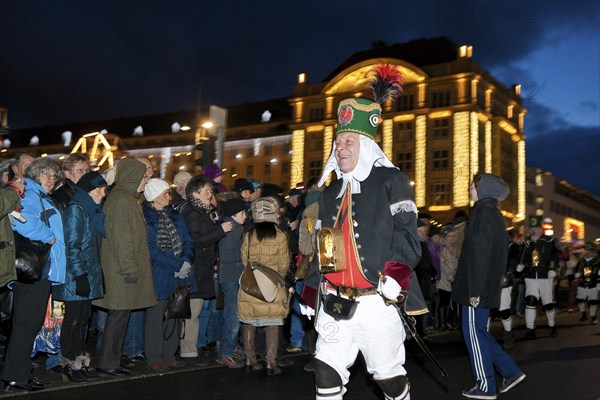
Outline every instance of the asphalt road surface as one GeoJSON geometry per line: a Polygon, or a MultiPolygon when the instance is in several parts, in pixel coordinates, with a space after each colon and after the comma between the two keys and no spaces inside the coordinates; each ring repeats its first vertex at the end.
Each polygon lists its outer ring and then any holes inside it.
{"type": "MultiPolygon", "coordinates": [[[[36,368],[36,375],[43,379],[54,381],[54,385],[43,391],[30,393],[23,391],[0,394],[0,399],[60,400],[181,399],[211,400],[216,399],[232,400],[255,399],[267,400],[284,399],[315,399],[313,374],[302,370],[310,355],[304,353],[290,357],[294,365],[285,368],[280,376],[267,377],[264,371],[248,374],[242,369],[230,369],[215,363],[208,367],[191,366],[161,374],[151,372],[142,363],[135,367],[133,375],[127,378],[107,378],[83,384],[63,384],[59,374],[45,371],[43,366],[36,368]]],[[[531,341],[524,340],[524,319],[514,319],[516,347],[509,351],[528,377],[508,393],[498,395],[499,399],[511,400],[522,399],[555,399],[600,400],[600,325],[578,322],[579,312],[557,314],[558,336],[551,339],[547,326],[542,325],[537,328],[538,339],[531,341]]],[[[426,341],[430,349],[449,373],[448,379],[443,378],[435,366],[416,345],[413,339],[407,343],[407,358],[406,367],[411,384],[411,396],[412,400],[431,399],[462,399],[461,391],[474,385],[467,353],[459,331],[429,334],[426,341]]],[[[360,355],[354,367],[344,400],[369,400],[382,399],[383,395],[367,373],[360,355]]],[[[500,342],[502,334],[500,321],[493,321],[492,330],[500,342]]],[[[539,315],[537,324],[545,324],[545,316],[539,315]]]]}

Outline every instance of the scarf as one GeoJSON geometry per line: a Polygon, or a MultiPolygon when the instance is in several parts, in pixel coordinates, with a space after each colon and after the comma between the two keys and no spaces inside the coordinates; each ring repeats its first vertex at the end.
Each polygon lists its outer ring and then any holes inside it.
{"type": "Polygon", "coordinates": [[[72,200],[82,207],[83,209],[90,218],[90,227],[93,233],[101,235],[102,237],[106,237],[104,222],[105,218],[105,215],[101,204],[96,204],[90,195],[78,186],[74,185],[75,191],[73,195],[72,200]]]}
{"type": "Polygon", "coordinates": [[[200,199],[193,197],[192,196],[189,200],[192,206],[200,210],[206,214],[209,216],[213,209],[212,205],[203,203],[200,199]]]}
{"type": "Polygon", "coordinates": [[[157,210],[158,215],[157,238],[158,246],[163,250],[171,251],[177,258],[182,254],[182,243],[181,238],[174,223],[169,214],[170,214],[169,209],[165,207],[163,210],[157,210]]]}

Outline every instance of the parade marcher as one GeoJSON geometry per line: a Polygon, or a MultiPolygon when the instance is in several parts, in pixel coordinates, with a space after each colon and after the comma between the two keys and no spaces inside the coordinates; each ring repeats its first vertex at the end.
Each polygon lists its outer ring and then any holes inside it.
{"type": "Polygon", "coordinates": [[[545,310],[550,330],[550,336],[555,337],[557,333],[557,329],[555,323],[556,314],[552,286],[552,278],[557,275],[553,268],[558,265],[558,252],[551,237],[544,234],[542,228],[543,216],[531,216],[529,219],[530,233],[530,239],[526,244],[527,248],[524,263],[518,265],[516,270],[520,272],[522,271],[525,278],[525,301],[526,307],[525,311],[526,329],[525,339],[536,339],[535,322],[537,311],[538,299],[541,299],[543,309],[545,310]]]}
{"type": "Polygon", "coordinates": [[[585,301],[587,299],[590,311],[591,323],[596,325],[597,321],[596,315],[597,311],[599,283],[600,283],[600,259],[596,245],[588,241],[583,248],[585,252],[579,263],[578,271],[575,275],[578,280],[578,285],[576,299],[581,315],[580,322],[587,321],[587,317],[585,301]]]}
{"type": "Polygon", "coordinates": [[[516,246],[514,240],[514,232],[509,232],[510,239],[508,245],[509,249],[507,258],[506,271],[502,283],[502,287],[500,305],[498,311],[502,322],[504,333],[504,338],[503,349],[510,349],[514,348],[514,338],[512,330],[512,309],[511,311],[513,287],[515,286],[515,268],[519,264],[515,263],[515,259],[511,255],[511,250],[513,253],[516,246]]]}
{"type": "Polygon", "coordinates": [[[349,368],[355,361],[359,351],[363,354],[368,369],[387,399],[410,399],[409,385],[404,366],[406,334],[397,307],[385,301],[398,302],[402,291],[411,290],[405,305],[409,314],[421,314],[427,311],[416,277],[412,272],[421,257],[421,248],[417,234],[417,208],[414,202],[413,191],[405,174],[396,168],[375,142],[383,102],[393,98],[401,91],[402,77],[395,66],[381,65],[376,70],[377,79],[372,83],[376,102],[365,98],[350,98],[342,100],[338,107],[336,136],[332,151],[318,185],[323,185],[332,171],[336,171],[337,179],[324,190],[319,205],[319,219],[315,226],[321,230],[325,227],[339,229],[345,244],[345,271],[333,272],[323,269],[323,275],[313,269],[305,282],[302,297],[309,307],[303,307],[303,313],[310,314],[312,307],[317,307],[316,329],[318,334],[314,367],[316,386],[316,399],[342,399],[350,376],[349,368]],[[342,320],[336,310],[341,310],[341,303],[350,303],[348,309],[354,308],[353,316],[347,313],[342,320]],[[319,292],[326,295],[332,308],[318,307],[317,296],[319,292]],[[332,333],[336,340],[327,340],[332,333]]]}
{"type": "Polygon", "coordinates": [[[476,384],[472,389],[461,392],[464,397],[478,399],[496,399],[495,367],[499,371],[503,379],[499,392],[504,393],[510,390],[525,378],[525,374],[521,371],[514,361],[499,345],[489,329],[488,321],[490,309],[498,307],[500,303],[502,282],[506,269],[508,253],[508,239],[504,219],[499,208],[499,202],[508,197],[509,189],[502,179],[494,175],[488,173],[475,175],[470,186],[470,195],[475,204],[469,216],[469,223],[466,229],[461,253],[452,291],[452,299],[462,305],[462,331],[467,347],[476,384]]]}
{"type": "Polygon", "coordinates": [[[54,286],[52,291],[53,299],[64,302],[64,319],[62,324],[60,338],[62,374],[71,382],[81,382],[99,377],[90,368],[90,357],[85,351],[87,324],[91,314],[92,299],[103,297],[103,279],[100,263],[99,245],[101,238],[105,236],[104,215],[101,204],[105,196],[107,183],[98,172],[87,172],[77,178],[77,184],[70,187],[69,201],[62,214],[65,238],[66,266],[66,284],[54,286]]]}

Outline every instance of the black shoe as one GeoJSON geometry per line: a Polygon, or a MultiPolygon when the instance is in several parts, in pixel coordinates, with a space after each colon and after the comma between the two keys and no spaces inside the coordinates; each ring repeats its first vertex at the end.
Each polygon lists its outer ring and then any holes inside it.
{"type": "Polygon", "coordinates": [[[535,329],[527,329],[525,336],[525,339],[531,340],[536,339],[536,336],[535,329]]]}
{"type": "Polygon", "coordinates": [[[96,372],[107,375],[116,376],[126,376],[130,375],[130,371],[121,368],[115,369],[108,369],[96,368],[96,372]]]}
{"type": "Polygon", "coordinates": [[[580,319],[578,320],[581,322],[586,321],[588,319],[587,316],[586,312],[582,312],[581,315],[580,319]]]}
{"type": "Polygon", "coordinates": [[[550,326],[550,336],[552,337],[556,337],[557,335],[557,328],[556,326],[552,326],[551,328],[550,326]]]}
{"type": "Polygon", "coordinates": [[[87,380],[87,378],[82,374],[81,370],[73,370],[70,365],[65,365],[62,372],[63,380],[65,382],[79,383],[88,381],[87,380]]]}
{"type": "Polygon", "coordinates": [[[87,380],[95,380],[99,379],[99,375],[94,371],[89,368],[91,367],[82,367],[81,371],[82,375],[86,377],[87,380]]]}
{"type": "Polygon", "coordinates": [[[134,364],[133,360],[126,356],[122,356],[121,359],[121,363],[120,365],[122,369],[130,369],[135,367],[135,362],[134,364]]]}
{"type": "Polygon", "coordinates": [[[42,390],[46,388],[53,383],[40,381],[35,377],[33,379],[27,382],[5,381],[5,385],[4,392],[10,392],[16,389],[22,389],[28,391],[37,391],[42,390]]]}

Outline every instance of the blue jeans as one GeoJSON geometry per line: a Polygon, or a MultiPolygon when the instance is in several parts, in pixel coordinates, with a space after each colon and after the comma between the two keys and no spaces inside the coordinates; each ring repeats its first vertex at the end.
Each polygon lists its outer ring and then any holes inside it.
{"type": "Polygon", "coordinates": [[[239,288],[239,283],[222,283],[221,285],[224,293],[224,308],[222,311],[222,324],[219,354],[220,358],[224,356],[228,357],[232,356],[236,346],[239,344],[238,337],[240,326],[240,322],[237,315],[237,299],[239,288]]]}
{"type": "Polygon", "coordinates": [[[462,305],[462,329],[463,335],[468,351],[472,368],[472,372],[478,388],[487,393],[496,393],[496,389],[495,372],[494,367],[496,367],[503,378],[513,378],[520,375],[522,372],[511,357],[502,348],[496,341],[495,337],[488,331],[488,325],[489,309],[481,308],[474,308],[466,305],[462,305]]]}
{"type": "Polygon", "coordinates": [[[131,312],[127,327],[123,348],[123,355],[130,357],[136,356],[144,352],[144,328],[145,310],[136,310],[131,312]]]}
{"type": "MultiPolygon", "coordinates": [[[[217,310],[216,307],[217,301],[215,297],[210,299],[204,299],[201,313],[199,317],[200,329],[198,338],[197,347],[204,347],[209,343],[217,342],[220,338],[221,332],[221,326],[222,310],[217,310]]],[[[214,280],[215,289],[215,293],[218,293],[218,280],[214,280]]]]}
{"type": "MultiPolygon", "coordinates": [[[[304,316],[302,316],[300,309],[300,305],[298,301],[294,298],[292,298],[292,308],[290,324],[290,341],[293,346],[302,346],[305,335],[305,331],[303,323],[304,316]]],[[[295,292],[299,294],[302,293],[303,285],[303,281],[297,281],[295,284],[295,292]]]]}

